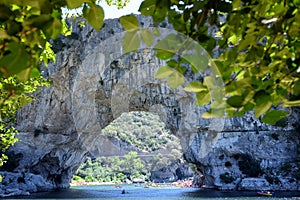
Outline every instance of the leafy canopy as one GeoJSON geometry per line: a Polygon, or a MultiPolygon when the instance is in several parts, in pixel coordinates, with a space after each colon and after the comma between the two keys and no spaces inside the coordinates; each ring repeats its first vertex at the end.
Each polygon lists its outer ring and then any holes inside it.
{"type": "MultiPolygon", "coordinates": [[[[254,110],[255,117],[260,118],[263,122],[274,124],[289,114],[282,107],[300,106],[300,70],[299,66],[300,60],[300,4],[298,0],[282,0],[278,1],[270,0],[259,1],[255,0],[234,0],[230,1],[220,0],[211,1],[207,0],[200,1],[188,0],[144,0],[141,5],[139,11],[146,16],[151,16],[156,24],[167,19],[173,26],[176,31],[185,35],[197,42],[213,57],[222,78],[224,90],[224,103],[211,103],[209,112],[204,117],[211,117],[210,112],[224,117],[222,110],[226,111],[226,116],[242,116],[247,112],[254,110]]],[[[170,34],[161,43],[167,44],[168,48],[158,48],[156,54],[158,58],[167,60],[167,65],[160,68],[157,74],[157,78],[167,78],[170,86],[174,88],[183,85],[187,91],[196,93],[198,105],[203,105],[215,101],[216,96],[210,95],[209,84],[215,82],[218,78],[218,73],[207,80],[188,83],[184,77],[186,73],[186,63],[194,73],[203,73],[207,66],[212,65],[204,58],[198,58],[202,54],[185,55],[179,54],[182,43],[186,49],[190,47],[170,34]]],[[[128,27],[132,21],[132,16],[123,16],[121,22],[124,28],[129,31],[128,27]]],[[[133,32],[131,25],[130,31],[133,32]]]]}

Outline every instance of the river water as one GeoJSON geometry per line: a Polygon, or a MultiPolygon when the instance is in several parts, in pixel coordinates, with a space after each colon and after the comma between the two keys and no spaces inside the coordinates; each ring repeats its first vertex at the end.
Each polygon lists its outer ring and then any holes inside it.
{"type": "MultiPolygon", "coordinates": [[[[167,186],[152,188],[145,188],[142,186],[127,185],[123,185],[122,188],[116,188],[112,185],[108,186],[80,186],[72,187],[69,189],[57,191],[36,193],[29,196],[15,197],[12,199],[68,199],[85,200],[89,199],[98,200],[109,200],[113,199],[122,200],[148,200],[152,199],[167,200],[225,200],[261,200],[268,199],[271,197],[261,197],[257,196],[256,192],[251,191],[239,192],[230,192],[210,190],[206,189],[188,188],[180,188],[171,186],[167,186]],[[123,190],[125,190],[125,194],[121,194],[123,190]]],[[[300,200],[300,192],[276,192],[272,199],[281,200],[300,200]]]]}

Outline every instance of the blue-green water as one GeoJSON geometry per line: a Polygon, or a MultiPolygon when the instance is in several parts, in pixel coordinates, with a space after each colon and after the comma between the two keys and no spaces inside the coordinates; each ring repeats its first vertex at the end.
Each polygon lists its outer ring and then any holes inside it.
{"type": "MultiPolygon", "coordinates": [[[[82,186],[72,187],[69,189],[59,191],[36,193],[29,196],[18,197],[12,199],[68,199],[85,200],[89,199],[98,200],[96,199],[103,200],[113,199],[124,200],[135,200],[142,199],[148,200],[152,199],[167,200],[222,200],[266,200],[271,198],[269,197],[261,197],[257,196],[256,192],[251,191],[243,192],[230,192],[210,190],[206,190],[194,188],[179,188],[170,186],[166,186],[157,188],[145,188],[141,186],[127,185],[123,185],[122,188],[116,188],[113,186],[82,186]],[[121,194],[123,190],[125,190],[125,194],[121,194]]],[[[272,199],[281,200],[300,200],[300,193],[294,192],[276,192],[272,199]]]]}

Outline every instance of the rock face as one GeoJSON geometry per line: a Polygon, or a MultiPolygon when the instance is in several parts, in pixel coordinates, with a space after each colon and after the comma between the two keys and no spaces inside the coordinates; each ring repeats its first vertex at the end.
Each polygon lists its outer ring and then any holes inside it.
{"type": "Polygon", "coordinates": [[[172,164],[156,171],[152,171],[151,174],[150,180],[155,183],[165,183],[174,182],[178,180],[183,180],[188,178],[193,177],[194,173],[190,167],[187,163],[172,163],[172,164]]]}
{"type": "MultiPolygon", "coordinates": [[[[241,122],[246,119],[236,119],[226,120],[226,126],[223,132],[215,134],[213,140],[209,138],[211,133],[204,132],[196,134],[185,154],[187,160],[196,164],[199,170],[205,177],[205,183],[206,187],[222,189],[259,190],[257,189],[288,190],[299,190],[299,143],[299,132],[292,126],[284,128],[272,127],[261,125],[255,131],[248,126],[242,126],[243,130],[238,130],[236,122],[241,122]],[[237,127],[237,129],[228,129],[231,127],[237,127]]],[[[291,125],[297,126],[297,116],[292,116],[288,123],[291,125]]]]}
{"type": "MultiPolygon", "coordinates": [[[[89,153],[96,156],[126,153],[119,144],[101,135],[101,130],[124,112],[137,111],[156,112],[172,132],[181,139],[186,160],[196,164],[199,171],[204,175],[206,186],[224,189],[250,189],[249,182],[242,180],[248,177],[240,169],[239,163],[248,163],[242,159],[246,155],[252,158],[251,162],[257,162],[263,172],[258,175],[274,183],[280,169],[285,166],[287,175],[280,173],[281,186],[272,184],[269,188],[282,189],[296,189],[300,190],[299,185],[299,157],[299,132],[297,128],[298,115],[295,114],[287,120],[285,127],[273,127],[265,125],[256,120],[250,115],[243,118],[209,120],[199,118],[208,108],[196,106],[194,95],[181,89],[169,89],[166,81],[154,78],[159,67],[166,63],[155,58],[154,51],[145,47],[131,53],[124,52],[122,48],[123,29],[117,20],[107,20],[102,30],[98,32],[87,25],[83,28],[72,22],[72,36],[62,37],[53,42],[53,46],[57,54],[56,63],[44,69],[43,73],[53,79],[53,86],[43,89],[35,94],[37,100],[19,111],[17,118],[17,126],[21,142],[9,150],[10,163],[3,169],[11,173],[2,172],[4,179],[0,192],[3,196],[13,194],[25,194],[31,192],[62,188],[67,188],[74,172],[89,153]],[[229,183],[223,183],[219,176],[223,174],[223,179],[234,180],[229,183]],[[285,179],[290,179],[291,184],[286,184],[285,179]]],[[[148,18],[138,16],[141,27],[152,27],[152,21],[148,18]]],[[[193,74],[187,70],[185,77],[188,81],[204,77],[193,74]]],[[[161,35],[166,35],[173,30],[161,30],[161,35]]],[[[157,26],[163,28],[169,26],[164,23],[157,26]]]]}

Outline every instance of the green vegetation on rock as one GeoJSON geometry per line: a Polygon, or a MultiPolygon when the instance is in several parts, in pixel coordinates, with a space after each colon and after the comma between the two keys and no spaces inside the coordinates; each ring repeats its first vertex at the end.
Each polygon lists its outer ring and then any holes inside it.
{"type": "Polygon", "coordinates": [[[35,77],[30,79],[26,81],[20,81],[16,76],[12,76],[8,78],[2,77],[0,73],[0,155],[0,167],[2,166],[7,158],[5,151],[12,145],[19,140],[16,138],[17,130],[12,126],[15,122],[15,117],[18,109],[24,106],[33,100],[33,92],[38,90],[45,86],[49,86],[50,82],[40,76],[35,77]]]}
{"type": "Polygon", "coordinates": [[[97,182],[122,182],[126,180],[126,179],[131,180],[135,178],[141,178],[143,179],[148,178],[149,175],[142,161],[138,156],[137,152],[130,152],[122,157],[115,156],[111,157],[103,157],[97,158],[93,160],[89,158],[84,162],[76,172],[73,178],[74,181],[97,182]]]}
{"type": "Polygon", "coordinates": [[[83,180],[87,182],[113,182],[118,181],[122,182],[127,179],[130,180],[137,178],[149,179],[150,172],[167,166],[172,163],[177,162],[182,159],[181,147],[179,139],[176,136],[172,135],[165,125],[160,119],[158,115],[148,112],[137,112],[123,113],[120,117],[111,122],[107,127],[102,130],[101,134],[110,138],[113,138],[125,143],[138,151],[132,151],[123,156],[102,157],[94,159],[88,158],[86,162],[82,164],[75,174],[73,180],[76,181],[83,180]]]}
{"type": "Polygon", "coordinates": [[[170,133],[170,131],[166,128],[164,123],[160,120],[159,116],[155,114],[147,112],[131,112],[127,113],[123,113],[120,117],[115,120],[109,125],[103,129],[101,134],[105,136],[112,137],[118,139],[131,145],[135,147],[140,151],[147,152],[152,152],[161,149],[178,149],[179,142],[180,142],[178,138],[170,133]]]}

